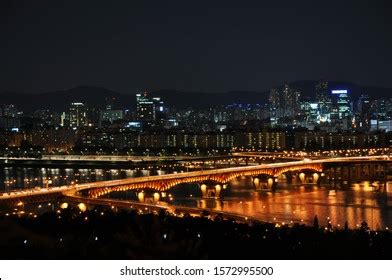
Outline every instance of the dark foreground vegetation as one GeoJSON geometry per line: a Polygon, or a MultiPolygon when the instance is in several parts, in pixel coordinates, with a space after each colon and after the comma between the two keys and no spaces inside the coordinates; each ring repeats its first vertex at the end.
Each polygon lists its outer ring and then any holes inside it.
{"type": "Polygon", "coordinates": [[[330,228],[307,227],[303,225],[277,227],[273,224],[240,224],[216,217],[214,221],[204,218],[185,217],[181,218],[162,212],[157,215],[123,211],[115,213],[110,210],[98,208],[82,213],[77,209],[65,209],[61,213],[51,212],[35,217],[1,216],[0,221],[0,259],[347,259],[377,259],[392,258],[392,233],[388,231],[369,231],[365,223],[359,229],[353,230],[345,229],[337,230],[330,228]]]}

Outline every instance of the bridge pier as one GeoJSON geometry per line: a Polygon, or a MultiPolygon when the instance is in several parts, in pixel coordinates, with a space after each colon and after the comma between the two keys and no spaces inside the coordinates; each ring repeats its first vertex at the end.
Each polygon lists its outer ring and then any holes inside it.
{"type": "Polygon", "coordinates": [[[276,177],[252,177],[252,181],[255,191],[260,191],[264,189],[272,190],[276,190],[278,182],[278,178],[276,177]]]}
{"type": "Polygon", "coordinates": [[[268,189],[273,190],[271,191],[275,191],[277,189],[278,179],[277,177],[269,177],[267,180],[267,185],[268,189]]]}
{"type": "MultiPolygon", "coordinates": [[[[152,193],[144,191],[139,191],[141,192],[137,192],[137,197],[139,202],[142,203],[155,203],[159,201],[161,197],[161,194],[157,192],[152,193]]],[[[162,197],[164,197],[163,194],[162,197]]],[[[165,195],[166,197],[166,192],[165,195]]]]}
{"type": "Polygon", "coordinates": [[[257,177],[252,177],[252,182],[255,190],[257,191],[262,190],[262,185],[261,178],[257,177]]]}
{"type": "Polygon", "coordinates": [[[200,189],[202,193],[202,197],[205,198],[220,198],[221,196],[222,185],[218,183],[202,183],[204,184],[200,184],[200,189]]]}
{"type": "Polygon", "coordinates": [[[320,183],[321,173],[317,172],[315,172],[311,174],[307,174],[303,172],[301,172],[298,176],[301,182],[301,184],[315,184],[319,185],[320,183]]]}
{"type": "Polygon", "coordinates": [[[292,172],[288,171],[290,172],[285,173],[286,180],[287,184],[292,184],[293,178],[293,176],[292,172]]]}
{"type": "Polygon", "coordinates": [[[314,174],[313,172],[313,176],[312,174],[313,178],[312,183],[318,185],[320,185],[321,177],[321,173],[317,172],[315,172],[314,174]]]}

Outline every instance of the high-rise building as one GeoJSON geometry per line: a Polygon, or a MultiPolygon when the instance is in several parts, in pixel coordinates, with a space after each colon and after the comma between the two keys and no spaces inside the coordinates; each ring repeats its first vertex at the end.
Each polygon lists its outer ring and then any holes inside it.
{"type": "Polygon", "coordinates": [[[305,101],[301,103],[301,111],[303,112],[305,123],[311,125],[316,123],[320,123],[320,117],[318,105],[320,104],[313,102],[305,101]]]}
{"type": "Polygon", "coordinates": [[[160,97],[153,97],[152,100],[154,105],[154,109],[153,111],[154,115],[153,118],[155,122],[161,122],[166,119],[166,111],[165,109],[163,99],[162,101],[160,97]]]}
{"type": "Polygon", "coordinates": [[[0,106],[0,128],[3,128],[17,130],[20,128],[20,117],[22,114],[22,112],[19,112],[16,106],[12,104],[5,104],[0,106]]]}
{"type": "Polygon", "coordinates": [[[65,113],[67,112],[62,112],[60,116],[60,126],[65,127],[65,126],[69,126],[69,114],[65,113]]]}
{"type": "Polygon", "coordinates": [[[80,102],[72,102],[69,111],[69,121],[70,127],[74,128],[78,128],[83,127],[88,125],[87,114],[87,110],[85,104],[80,102]]]}
{"type": "Polygon", "coordinates": [[[140,121],[149,122],[153,122],[154,120],[154,110],[155,106],[153,101],[147,97],[147,92],[143,92],[145,93],[140,93],[136,94],[136,109],[137,119],[140,121]]]}
{"type": "Polygon", "coordinates": [[[374,100],[371,104],[371,107],[372,119],[382,119],[386,118],[387,114],[387,108],[388,102],[384,99],[376,99],[378,100],[374,100]]]}
{"type": "Polygon", "coordinates": [[[292,88],[290,88],[288,84],[284,84],[283,95],[283,101],[284,107],[283,105],[284,111],[284,115],[285,117],[289,117],[291,118],[296,117],[300,109],[300,92],[292,88]]]}
{"type": "Polygon", "coordinates": [[[59,126],[60,122],[60,116],[59,114],[48,109],[42,109],[34,111],[33,116],[35,118],[37,126],[59,126]]]}
{"type": "Polygon", "coordinates": [[[333,90],[332,93],[338,95],[337,102],[337,107],[338,111],[339,119],[344,119],[342,118],[348,117],[352,115],[352,112],[351,103],[348,90],[344,89],[342,90],[333,90]]]}
{"type": "Polygon", "coordinates": [[[271,89],[270,92],[269,96],[270,112],[270,121],[272,126],[276,125],[278,121],[278,119],[282,117],[284,115],[283,112],[281,96],[280,92],[276,89],[271,89]]]}
{"type": "Polygon", "coordinates": [[[162,101],[160,97],[155,97],[149,98],[147,92],[142,93],[144,94],[140,93],[136,94],[136,106],[137,106],[136,110],[137,120],[148,123],[161,122],[165,119],[166,115],[166,111],[164,106],[164,102],[162,101]]]}
{"type": "Polygon", "coordinates": [[[334,114],[334,119],[342,120],[343,118],[352,116],[353,114],[351,98],[348,90],[346,89],[333,89],[335,90],[331,90],[333,106],[332,111],[333,116],[334,114]]]}
{"type": "Polygon", "coordinates": [[[5,104],[0,106],[0,117],[10,117],[14,118],[19,116],[17,107],[13,104],[5,104]]]}
{"type": "Polygon", "coordinates": [[[276,89],[271,89],[270,91],[269,98],[269,102],[271,106],[271,107],[276,108],[280,108],[281,106],[280,94],[278,90],[276,89]]]}
{"type": "Polygon", "coordinates": [[[368,95],[361,95],[358,100],[357,103],[356,114],[358,121],[358,126],[361,128],[366,128],[366,129],[370,128],[371,112],[371,104],[370,99],[368,95]]]}
{"type": "Polygon", "coordinates": [[[330,98],[328,90],[328,82],[323,80],[321,80],[316,86],[316,98],[318,102],[323,102],[330,101],[330,98]]]}
{"type": "Polygon", "coordinates": [[[368,95],[362,95],[358,98],[357,105],[357,111],[360,115],[361,114],[369,113],[371,107],[370,98],[368,95]]]}
{"type": "Polygon", "coordinates": [[[104,110],[101,110],[100,114],[100,118],[99,122],[100,126],[106,122],[107,123],[113,123],[114,121],[123,119],[124,115],[122,110],[119,110],[108,109],[104,110]]]}
{"type": "Polygon", "coordinates": [[[318,104],[319,116],[318,118],[320,123],[329,122],[331,121],[332,103],[331,97],[329,94],[328,87],[328,83],[329,82],[321,80],[316,86],[316,99],[318,104]]]}
{"type": "Polygon", "coordinates": [[[285,118],[290,122],[285,124],[292,124],[294,119],[299,115],[301,107],[300,102],[300,92],[292,88],[286,83],[281,91],[275,89],[271,89],[269,96],[270,113],[270,117],[271,125],[273,126],[277,124],[280,118],[285,118]]]}

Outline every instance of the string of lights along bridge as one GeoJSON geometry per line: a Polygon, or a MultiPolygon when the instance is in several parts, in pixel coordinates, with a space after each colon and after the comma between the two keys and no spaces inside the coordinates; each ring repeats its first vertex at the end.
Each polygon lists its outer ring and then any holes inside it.
{"type": "Polygon", "coordinates": [[[387,177],[386,178],[387,167],[392,161],[389,156],[368,156],[364,157],[351,157],[331,158],[315,160],[306,159],[299,161],[295,161],[279,163],[263,164],[252,166],[244,166],[188,172],[114,180],[54,187],[20,191],[12,191],[8,193],[1,193],[0,200],[13,200],[32,199],[35,197],[63,194],[62,195],[81,193],[88,193],[89,197],[97,198],[102,195],[112,192],[131,190],[150,190],[158,192],[165,192],[176,185],[188,183],[199,183],[203,197],[219,197],[221,190],[226,187],[227,183],[231,180],[238,177],[245,176],[252,177],[256,189],[261,188],[264,181],[266,187],[270,189],[276,189],[279,178],[284,177],[286,181],[292,181],[292,179],[298,177],[302,183],[309,183],[317,184],[322,177],[328,176],[329,180],[344,179],[353,180],[359,176],[363,175],[363,170],[367,170],[366,176],[376,176],[386,183],[387,177]],[[340,177],[335,173],[340,171],[340,177]]]}

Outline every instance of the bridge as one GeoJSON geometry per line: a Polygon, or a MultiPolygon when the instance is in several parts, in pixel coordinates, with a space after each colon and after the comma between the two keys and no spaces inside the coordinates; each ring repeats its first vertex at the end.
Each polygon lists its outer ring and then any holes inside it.
{"type": "Polygon", "coordinates": [[[254,164],[260,164],[264,161],[287,161],[300,160],[304,156],[280,152],[275,153],[263,152],[253,153],[242,152],[238,153],[233,153],[229,155],[190,156],[132,156],[110,155],[45,155],[36,158],[30,157],[0,157],[0,166],[5,166],[9,167],[13,166],[40,167],[55,167],[78,168],[91,168],[95,167],[106,168],[124,167],[128,168],[133,167],[149,167],[176,166],[180,165],[185,166],[193,166],[198,165],[200,169],[209,168],[227,167],[254,164]]]}
{"type": "Polygon", "coordinates": [[[112,192],[134,190],[138,191],[138,197],[140,201],[145,201],[144,191],[152,191],[154,201],[159,200],[160,196],[164,197],[167,191],[177,185],[188,183],[198,183],[200,187],[203,197],[220,197],[221,191],[226,188],[228,182],[238,177],[244,176],[251,177],[256,190],[265,187],[273,190],[277,185],[279,178],[283,177],[287,182],[291,182],[293,178],[303,184],[308,183],[315,184],[319,183],[321,177],[327,173],[329,180],[351,180],[352,177],[356,177],[355,173],[359,176],[362,174],[369,176],[372,174],[381,181],[386,182],[387,171],[387,167],[392,161],[391,157],[385,156],[367,156],[365,157],[345,157],[314,160],[306,159],[299,161],[265,164],[253,166],[244,166],[188,172],[142,177],[87,183],[76,185],[34,189],[4,193],[0,195],[0,201],[17,201],[33,199],[43,199],[51,196],[55,197],[79,194],[86,194],[91,198],[97,198],[112,192]],[[360,166],[353,173],[352,168],[356,165],[360,166]]]}
{"type": "MultiPolygon", "coordinates": [[[[257,191],[263,188],[272,190],[276,189],[279,180],[284,180],[290,184],[295,180],[300,184],[319,184],[321,177],[327,175],[329,180],[334,184],[339,180],[349,183],[353,179],[371,179],[386,182],[387,168],[387,163],[392,163],[392,159],[385,156],[371,156],[369,157],[349,157],[314,160],[305,159],[301,161],[266,164],[210,170],[170,174],[159,176],[152,176],[119,180],[119,182],[112,181],[93,183],[97,185],[86,184],[79,187],[79,192],[88,190],[88,196],[96,198],[111,192],[134,190],[140,191],[147,190],[159,192],[163,193],[177,185],[189,183],[198,183],[200,187],[203,197],[220,197],[222,189],[226,188],[228,182],[238,177],[251,177],[253,185],[257,191]]],[[[139,199],[143,200],[144,194],[139,192],[139,199]]]]}
{"type": "Polygon", "coordinates": [[[81,192],[87,190],[90,197],[98,197],[107,194],[111,192],[133,190],[150,190],[158,192],[165,192],[177,185],[189,183],[199,183],[203,197],[219,197],[222,188],[225,188],[227,183],[235,178],[245,176],[254,178],[256,184],[260,183],[261,178],[265,179],[269,188],[274,188],[277,182],[276,178],[285,172],[292,171],[309,170],[313,172],[322,172],[322,164],[305,162],[300,162],[269,164],[265,164],[254,166],[248,166],[198,171],[163,175],[158,177],[152,176],[137,178],[130,178],[116,181],[98,182],[93,186],[90,184],[78,185],[78,191],[81,192]]]}

